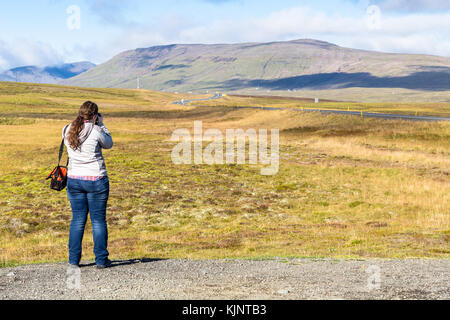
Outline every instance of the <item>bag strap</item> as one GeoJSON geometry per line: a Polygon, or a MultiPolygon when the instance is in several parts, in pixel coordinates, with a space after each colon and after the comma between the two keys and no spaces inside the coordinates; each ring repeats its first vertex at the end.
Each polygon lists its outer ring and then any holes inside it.
{"type": "MultiPolygon", "coordinates": [[[[60,147],[59,152],[58,163],[58,167],[60,164],[60,160],[61,162],[62,155],[64,148],[64,144],[65,134],[66,130],[69,125],[66,125],[64,128],[63,132],[63,136],[60,147]]],[[[66,167],[68,165],[69,159],[67,159],[67,163],[66,167]]]]}

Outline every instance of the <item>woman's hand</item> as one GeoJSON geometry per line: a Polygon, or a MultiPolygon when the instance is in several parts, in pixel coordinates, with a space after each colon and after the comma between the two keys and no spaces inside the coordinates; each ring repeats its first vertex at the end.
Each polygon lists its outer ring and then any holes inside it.
{"type": "Polygon", "coordinates": [[[99,126],[101,124],[103,124],[103,118],[102,114],[98,113],[98,122],[99,126]]]}

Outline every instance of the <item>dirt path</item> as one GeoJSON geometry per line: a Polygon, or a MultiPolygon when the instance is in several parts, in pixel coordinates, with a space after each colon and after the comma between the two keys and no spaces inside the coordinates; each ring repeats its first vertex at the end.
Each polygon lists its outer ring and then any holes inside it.
{"type": "Polygon", "coordinates": [[[53,264],[31,265],[0,269],[0,299],[450,299],[450,260],[421,260],[417,259],[399,260],[348,260],[302,259],[244,260],[158,260],[147,259],[114,261],[113,267],[99,271],[91,264],[86,264],[79,268],[69,268],[65,263],[53,264]]]}

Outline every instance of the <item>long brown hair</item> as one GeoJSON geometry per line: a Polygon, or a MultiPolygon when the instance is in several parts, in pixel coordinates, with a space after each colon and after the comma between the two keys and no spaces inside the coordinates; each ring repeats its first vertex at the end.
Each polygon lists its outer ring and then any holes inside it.
{"type": "Polygon", "coordinates": [[[98,105],[90,101],[85,101],[79,109],[79,113],[76,119],[72,121],[67,137],[69,145],[76,150],[80,147],[80,142],[78,136],[82,129],[84,124],[84,120],[93,120],[98,113],[98,105]]]}

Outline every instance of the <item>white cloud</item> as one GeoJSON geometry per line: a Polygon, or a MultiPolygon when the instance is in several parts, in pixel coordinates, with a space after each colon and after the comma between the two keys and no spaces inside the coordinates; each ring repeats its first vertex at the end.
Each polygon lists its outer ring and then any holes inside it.
{"type": "Polygon", "coordinates": [[[16,39],[10,42],[0,41],[0,69],[7,69],[19,66],[32,65],[42,66],[56,64],[63,62],[63,56],[55,49],[51,45],[37,41],[34,41],[26,39],[16,39]]]}
{"type": "Polygon", "coordinates": [[[358,38],[347,36],[340,37],[340,41],[342,46],[354,48],[366,49],[384,52],[404,53],[437,55],[450,57],[450,43],[442,41],[441,37],[435,36],[431,36],[428,34],[418,34],[403,36],[400,37],[395,35],[384,35],[379,33],[369,37],[358,37],[358,38]]]}
{"type": "Polygon", "coordinates": [[[285,40],[301,38],[314,38],[331,41],[337,44],[364,49],[391,52],[414,53],[423,53],[450,56],[450,12],[419,13],[411,13],[397,16],[382,14],[379,28],[372,30],[367,24],[367,17],[363,14],[358,17],[350,17],[318,11],[305,7],[297,7],[275,12],[263,18],[249,18],[245,20],[235,20],[229,19],[217,20],[207,25],[192,25],[188,23],[171,26],[170,31],[166,30],[165,24],[159,27],[146,27],[130,30],[114,43],[124,48],[132,48],[171,43],[227,43],[243,42],[285,40]]]}
{"type": "Polygon", "coordinates": [[[135,26],[131,26],[127,28],[116,38],[111,40],[102,51],[116,54],[126,50],[151,46],[156,45],[160,45],[183,42],[188,40],[182,36],[183,30],[188,30],[195,27],[194,23],[188,17],[179,15],[172,13],[164,14],[156,21],[149,25],[135,26]]]}

